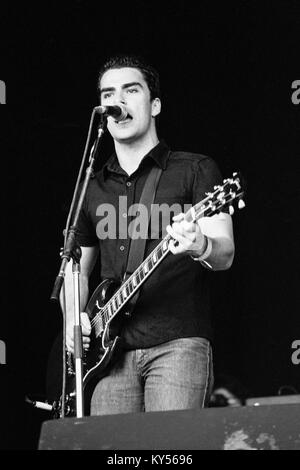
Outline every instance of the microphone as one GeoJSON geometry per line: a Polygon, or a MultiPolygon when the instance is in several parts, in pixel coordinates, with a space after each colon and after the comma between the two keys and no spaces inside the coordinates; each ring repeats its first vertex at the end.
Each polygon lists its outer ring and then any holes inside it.
{"type": "Polygon", "coordinates": [[[103,114],[106,116],[110,116],[112,117],[117,121],[121,121],[126,119],[128,115],[128,114],[124,106],[120,105],[110,105],[108,106],[98,106],[94,108],[96,112],[100,112],[98,113],[103,114]]]}

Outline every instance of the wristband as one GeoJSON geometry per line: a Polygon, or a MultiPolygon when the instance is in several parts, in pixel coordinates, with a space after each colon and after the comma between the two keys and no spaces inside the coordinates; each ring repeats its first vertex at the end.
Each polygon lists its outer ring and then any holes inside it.
{"type": "Polygon", "coordinates": [[[202,261],[208,258],[210,255],[212,251],[212,242],[210,238],[208,238],[205,234],[204,239],[203,250],[201,254],[198,256],[191,256],[192,259],[196,261],[202,261]]]}

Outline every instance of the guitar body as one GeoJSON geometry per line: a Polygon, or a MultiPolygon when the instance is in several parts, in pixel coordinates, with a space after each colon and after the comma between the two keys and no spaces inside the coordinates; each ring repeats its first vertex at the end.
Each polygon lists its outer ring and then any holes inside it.
{"type": "MultiPolygon", "coordinates": [[[[92,326],[91,341],[89,350],[84,352],[83,363],[83,381],[84,409],[85,415],[90,414],[90,403],[94,389],[99,380],[108,374],[109,368],[119,357],[122,350],[122,341],[120,333],[125,316],[121,314],[107,323],[105,328],[99,335],[99,327],[97,319],[107,302],[118,288],[118,284],[111,280],[104,280],[95,290],[88,303],[85,310],[89,317],[92,326]]],[[[73,356],[68,353],[66,387],[65,416],[76,416],[76,382],[73,356]]]]}

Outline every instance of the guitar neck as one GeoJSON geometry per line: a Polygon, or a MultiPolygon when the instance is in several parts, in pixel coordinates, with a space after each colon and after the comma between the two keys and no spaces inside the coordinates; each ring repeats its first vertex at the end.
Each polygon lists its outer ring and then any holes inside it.
{"type": "Polygon", "coordinates": [[[128,279],[124,282],[107,303],[104,307],[107,313],[105,316],[105,321],[110,321],[125,305],[134,295],[145,281],[152,273],[169,252],[169,243],[171,238],[168,234],[154,249],[128,279]]]}
{"type": "MultiPolygon", "coordinates": [[[[101,313],[102,319],[102,323],[105,324],[113,318],[125,305],[134,295],[145,281],[159,265],[169,252],[169,243],[172,239],[170,235],[166,235],[158,245],[154,249],[134,272],[121,286],[114,294],[103,308],[101,313]]],[[[236,198],[240,198],[243,194],[240,184],[239,178],[224,180],[223,186],[216,186],[214,191],[210,193],[206,193],[206,197],[187,211],[184,217],[187,222],[194,222],[204,216],[209,216],[220,211],[223,208],[228,206],[236,198]]]]}
{"type": "MultiPolygon", "coordinates": [[[[134,295],[145,281],[153,272],[169,252],[169,243],[171,239],[171,235],[166,235],[161,241],[127,280],[122,285],[115,293],[108,302],[105,307],[107,313],[105,317],[106,321],[110,321],[124,306],[134,295]]],[[[206,199],[189,209],[184,218],[188,221],[193,221],[197,220],[202,216],[204,212],[209,210],[209,208],[205,206],[206,199]]]]}

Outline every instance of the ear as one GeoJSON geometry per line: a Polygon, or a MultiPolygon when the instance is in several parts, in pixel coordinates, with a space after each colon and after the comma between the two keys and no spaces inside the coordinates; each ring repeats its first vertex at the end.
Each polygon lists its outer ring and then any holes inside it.
{"type": "Polygon", "coordinates": [[[161,111],[161,100],[159,98],[155,98],[152,102],[152,109],[151,113],[152,117],[156,117],[161,111]]]}

